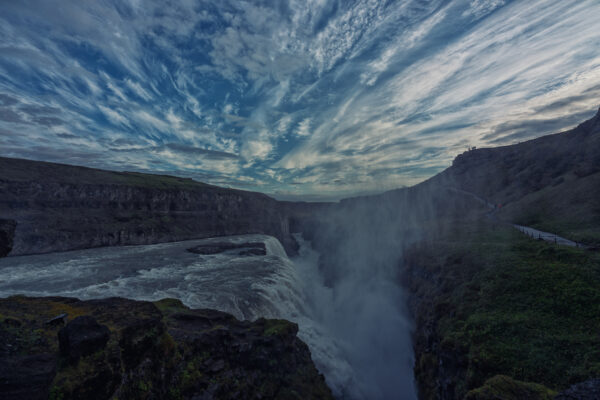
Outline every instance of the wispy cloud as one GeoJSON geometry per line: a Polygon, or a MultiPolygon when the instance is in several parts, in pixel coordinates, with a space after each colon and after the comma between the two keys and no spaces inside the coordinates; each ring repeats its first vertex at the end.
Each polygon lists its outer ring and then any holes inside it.
{"type": "Polygon", "coordinates": [[[127,126],[129,125],[129,121],[122,115],[119,112],[102,105],[103,104],[99,104],[98,107],[107,118],[113,123],[117,125],[122,124],[127,126]]]}
{"type": "Polygon", "coordinates": [[[130,79],[125,79],[125,83],[136,95],[145,100],[148,101],[152,100],[152,95],[138,83],[133,81],[130,79]]]}
{"type": "Polygon", "coordinates": [[[308,117],[299,123],[297,128],[296,131],[296,135],[297,135],[301,137],[308,136],[310,135],[310,125],[311,121],[308,117]]]}

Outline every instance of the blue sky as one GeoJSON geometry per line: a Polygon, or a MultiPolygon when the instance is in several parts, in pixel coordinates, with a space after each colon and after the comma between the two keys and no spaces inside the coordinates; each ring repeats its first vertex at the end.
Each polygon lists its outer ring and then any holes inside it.
{"type": "Polygon", "coordinates": [[[214,184],[266,192],[282,198],[336,198],[415,184],[447,167],[455,156],[470,146],[495,146],[513,143],[569,128],[592,116],[600,104],[600,2],[596,0],[404,0],[175,1],[20,1],[4,1],[0,12],[0,156],[12,156],[118,170],[148,171],[186,176],[214,184]]]}

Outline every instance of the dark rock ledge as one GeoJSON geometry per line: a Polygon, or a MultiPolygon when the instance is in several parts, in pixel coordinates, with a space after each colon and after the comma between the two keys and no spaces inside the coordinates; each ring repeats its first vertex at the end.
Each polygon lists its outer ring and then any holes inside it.
{"type": "Polygon", "coordinates": [[[246,242],[242,243],[220,242],[213,242],[211,243],[203,244],[187,249],[188,252],[204,255],[210,255],[234,251],[239,255],[247,256],[262,255],[267,255],[265,243],[259,242],[246,242]]]}
{"type": "Polygon", "coordinates": [[[16,228],[16,222],[13,220],[4,219],[0,219],[0,257],[4,257],[8,255],[13,248],[15,228],[16,228]]]}
{"type": "Polygon", "coordinates": [[[85,301],[57,297],[33,298],[16,296],[0,300],[0,398],[5,399],[187,399],[332,399],[331,392],[313,364],[308,347],[297,336],[297,324],[283,320],[240,321],[228,314],[212,310],[190,310],[177,300],[167,299],[152,303],[118,298],[85,301]],[[53,318],[67,313],[67,318],[53,318]]]}

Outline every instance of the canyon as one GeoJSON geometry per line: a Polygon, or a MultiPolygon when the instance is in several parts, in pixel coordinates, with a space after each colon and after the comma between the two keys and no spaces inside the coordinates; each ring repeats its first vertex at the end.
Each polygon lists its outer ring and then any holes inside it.
{"type": "Polygon", "coordinates": [[[360,389],[370,398],[412,398],[416,390],[422,399],[488,399],[499,391],[523,393],[530,398],[545,399],[600,374],[597,336],[597,313],[588,305],[597,304],[599,260],[596,250],[600,241],[600,113],[574,129],[509,146],[487,149],[472,149],[456,157],[452,166],[420,184],[375,195],[346,199],[336,203],[280,202],[263,194],[216,187],[181,178],[147,174],[106,171],[26,160],[0,158],[0,249],[3,255],[18,256],[124,245],[144,245],[214,237],[209,253],[222,245],[220,237],[249,234],[269,235],[277,239],[291,258],[302,254],[302,241],[308,241],[317,255],[314,260],[320,281],[309,298],[323,308],[318,322],[355,351],[348,361],[360,377],[360,389]],[[526,225],[584,243],[587,249],[564,249],[526,238],[512,228],[512,224],[526,225]],[[576,366],[564,373],[557,370],[567,360],[576,360],[576,366]],[[516,338],[529,350],[525,358],[523,352],[516,338]],[[536,365],[557,365],[551,369],[541,369],[536,365]],[[561,308],[551,299],[561,297],[561,308]],[[488,204],[494,205],[495,213],[491,216],[488,204]],[[561,320],[559,330],[549,329],[561,320]],[[559,337],[562,350],[555,348],[559,337]]]}

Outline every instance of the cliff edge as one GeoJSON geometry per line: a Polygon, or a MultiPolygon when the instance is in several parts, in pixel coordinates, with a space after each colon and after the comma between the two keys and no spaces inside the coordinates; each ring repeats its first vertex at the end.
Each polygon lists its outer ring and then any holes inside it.
{"type": "Polygon", "coordinates": [[[147,244],[238,234],[261,233],[277,237],[289,254],[295,252],[296,244],[290,234],[288,218],[279,202],[263,194],[217,187],[188,179],[169,176],[124,172],[116,172],[66,165],[18,159],[0,158],[0,217],[16,221],[16,229],[10,255],[34,254],[104,246],[147,244]]]}
{"type": "Polygon", "coordinates": [[[212,310],[191,310],[177,300],[165,299],[154,303],[116,298],[86,301],[56,297],[34,298],[16,296],[0,300],[0,391],[3,399],[100,399],[333,399],[332,394],[313,364],[307,345],[297,338],[298,325],[284,320],[239,321],[229,314],[212,310]]]}

